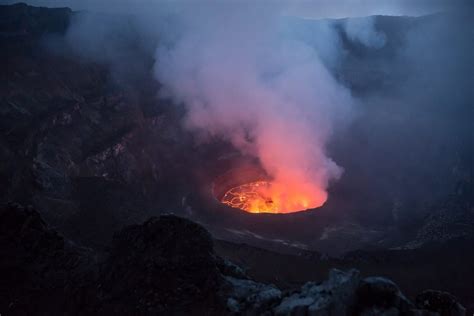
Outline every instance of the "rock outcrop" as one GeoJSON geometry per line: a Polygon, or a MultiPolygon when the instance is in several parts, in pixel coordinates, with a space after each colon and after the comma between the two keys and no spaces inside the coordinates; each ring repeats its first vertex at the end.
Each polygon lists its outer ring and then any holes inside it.
{"type": "Polygon", "coordinates": [[[390,280],[380,277],[369,277],[364,279],[360,282],[356,291],[356,302],[355,310],[357,314],[368,315],[407,315],[414,312],[414,306],[401,292],[397,285],[390,280]]]}
{"type": "Polygon", "coordinates": [[[472,175],[468,174],[464,180],[459,182],[454,193],[450,194],[447,198],[430,210],[429,214],[424,220],[423,224],[418,231],[416,237],[405,245],[405,248],[417,248],[432,243],[441,243],[464,238],[474,238],[474,195],[471,193],[474,192],[474,183],[472,179],[472,175]]]}
{"type": "MultiPolygon", "coordinates": [[[[115,76],[108,65],[82,58],[71,52],[66,39],[70,25],[79,13],[70,10],[33,7],[25,4],[0,5],[0,161],[0,203],[15,201],[34,206],[46,221],[67,236],[89,246],[105,245],[109,243],[114,232],[125,225],[142,222],[148,218],[156,205],[163,207],[180,205],[185,190],[174,191],[168,188],[183,188],[176,175],[185,174],[197,157],[189,157],[188,137],[181,127],[177,108],[157,98],[158,84],[150,72],[143,71],[133,76],[115,76]]],[[[149,64],[152,56],[135,59],[149,64]]],[[[142,56],[138,46],[133,56],[142,56]]]]}
{"type": "Polygon", "coordinates": [[[106,314],[117,313],[133,314],[140,313],[165,314],[171,310],[178,313],[187,314],[195,313],[202,314],[206,313],[215,314],[222,312],[222,301],[219,296],[224,280],[219,270],[213,250],[212,239],[209,233],[201,226],[193,222],[174,216],[162,216],[158,218],[152,218],[141,225],[135,225],[127,227],[115,235],[109,254],[102,267],[98,281],[101,286],[99,291],[103,304],[100,310],[106,314]]]}
{"type": "Polygon", "coordinates": [[[328,279],[320,284],[309,282],[302,286],[301,290],[284,298],[278,306],[274,310],[276,315],[291,315],[295,314],[300,315],[342,315],[348,313],[354,304],[354,294],[360,282],[359,272],[356,270],[352,270],[345,272],[335,269],[330,272],[328,279]]]}
{"type": "Polygon", "coordinates": [[[93,289],[97,275],[97,256],[92,250],[78,247],[62,237],[48,227],[35,210],[11,204],[0,208],[0,313],[7,315],[32,315],[75,314],[83,311],[86,306],[84,300],[88,301],[93,305],[93,300],[88,294],[93,289]]]}
{"type": "Polygon", "coordinates": [[[260,283],[248,278],[242,270],[214,253],[212,237],[203,227],[189,220],[171,215],[152,218],[140,225],[129,226],[116,233],[112,243],[106,252],[79,247],[49,228],[33,208],[10,204],[0,207],[0,311],[8,315],[43,315],[60,314],[65,315],[90,314],[142,315],[175,314],[221,315],[225,314],[268,315],[464,315],[465,310],[452,295],[443,292],[425,291],[416,298],[416,305],[409,301],[392,281],[379,277],[361,278],[357,270],[343,271],[332,269],[327,280],[321,283],[309,282],[297,290],[283,291],[273,285],[260,283]]]}
{"type": "Polygon", "coordinates": [[[449,293],[440,291],[432,290],[426,290],[419,294],[416,298],[416,303],[417,307],[423,310],[427,310],[433,313],[443,316],[462,316],[466,314],[466,310],[457,300],[454,296],[449,293]]]}

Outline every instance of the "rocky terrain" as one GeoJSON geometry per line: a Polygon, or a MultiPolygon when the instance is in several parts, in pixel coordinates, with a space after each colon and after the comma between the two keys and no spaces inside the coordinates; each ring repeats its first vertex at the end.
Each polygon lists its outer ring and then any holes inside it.
{"type": "Polygon", "coordinates": [[[474,186],[471,179],[467,179],[458,184],[455,191],[438,205],[433,207],[423,224],[418,231],[416,236],[413,240],[406,244],[405,248],[414,248],[431,243],[445,242],[453,239],[466,238],[472,238],[474,235],[474,197],[472,193],[474,192],[474,186]]]}
{"type": "Polygon", "coordinates": [[[142,224],[129,226],[116,233],[108,251],[100,252],[78,246],[48,227],[37,212],[33,209],[11,204],[0,208],[0,254],[4,259],[0,261],[0,311],[6,315],[43,315],[114,314],[118,315],[195,314],[217,315],[232,314],[259,315],[465,315],[465,310],[452,295],[443,292],[428,290],[419,294],[413,302],[404,296],[395,283],[382,277],[370,277],[362,278],[357,270],[331,270],[327,280],[320,282],[308,282],[298,289],[284,291],[273,285],[256,282],[249,278],[240,268],[216,255],[211,236],[203,227],[186,219],[170,215],[151,218],[142,224]]]}
{"type": "Polygon", "coordinates": [[[234,262],[244,268],[250,276],[260,281],[273,283],[283,288],[292,288],[300,285],[310,279],[323,279],[333,267],[343,270],[357,268],[364,277],[373,274],[384,275],[396,281],[406,294],[413,297],[426,288],[443,289],[457,294],[469,309],[473,309],[474,277],[471,272],[474,264],[474,256],[471,250],[474,243],[472,228],[472,181],[460,182],[456,191],[434,207],[412,241],[407,245],[389,249],[377,248],[347,252],[340,256],[332,256],[324,253],[302,249],[295,246],[285,248],[263,249],[251,244],[248,240],[230,242],[216,239],[215,247],[218,254],[234,262]]]}
{"type": "Polygon", "coordinates": [[[2,161],[0,173],[1,201],[20,201],[36,206],[50,224],[87,245],[108,243],[114,231],[124,224],[145,220],[154,204],[166,209],[168,205],[176,205],[182,197],[180,190],[169,191],[171,187],[185,189],[176,174],[185,174],[192,163],[185,154],[188,136],[179,128],[177,109],[155,99],[157,84],[146,71],[129,80],[116,79],[106,65],[83,60],[80,56],[56,52],[47,46],[45,38],[64,35],[73,14],[69,9],[45,9],[19,4],[0,7],[0,44],[1,48],[0,99],[1,108],[0,123],[0,156],[2,161]]]}

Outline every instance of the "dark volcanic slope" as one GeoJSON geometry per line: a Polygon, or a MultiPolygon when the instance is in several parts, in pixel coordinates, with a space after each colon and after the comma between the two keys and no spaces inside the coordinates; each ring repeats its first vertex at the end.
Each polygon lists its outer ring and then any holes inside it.
{"type": "Polygon", "coordinates": [[[130,226],[117,233],[107,253],[102,253],[78,247],[49,228],[35,210],[13,205],[8,205],[0,208],[0,310],[7,315],[77,315],[82,314],[113,315],[213,315],[242,314],[293,315],[297,313],[341,315],[345,314],[364,315],[371,312],[380,313],[395,313],[404,315],[432,311],[462,315],[463,307],[448,293],[433,291],[424,291],[416,300],[417,306],[406,298],[392,281],[378,277],[361,278],[356,270],[342,271],[333,269],[329,274],[329,279],[321,283],[309,282],[296,291],[282,292],[276,286],[253,282],[236,266],[215,255],[211,236],[203,227],[188,220],[174,216],[164,216],[150,219],[143,224],[130,226]]]}
{"type": "MultiPolygon", "coordinates": [[[[0,6],[0,158],[0,201],[17,201],[35,206],[49,223],[76,240],[89,245],[100,245],[110,240],[113,232],[124,224],[140,221],[154,211],[157,205],[161,208],[176,204],[182,198],[176,194],[184,188],[176,174],[185,174],[188,166],[192,165],[183,148],[190,148],[187,137],[179,127],[178,108],[156,100],[157,85],[149,72],[134,73],[130,80],[115,77],[107,65],[95,63],[67,51],[67,43],[59,42],[63,50],[57,51],[48,46],[52,39],[62,38],[74,14],[68,9],[47,9],[18,4],[10,6],[0,6]]],[[[151,59],[143,58],[142,62],[149,63],[151,59]]]]}

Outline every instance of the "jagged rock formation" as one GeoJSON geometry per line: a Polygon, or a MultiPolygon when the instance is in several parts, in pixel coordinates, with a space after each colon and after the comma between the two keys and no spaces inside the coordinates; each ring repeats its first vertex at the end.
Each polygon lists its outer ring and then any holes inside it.
{"type": "Polygon", "coordinates": [[[356,307],[356,312],[365,315],[385,315],[400,314],[404,315],[412,313],[414,306],[401,292],[397,285],[390,280],[380,277],[368,277],[361,281],[356,291],[357,300],[356,307]]]}
{"type": "Polygon", "coordinates": [[[164,314],[170,310],[179,313],[217,314],[221,311],[219,291],[223,283],[223,277],[220,272],[213,252],[212,239],[208,232],[199,225],[175,216],[163,216],[159,218],[152,218],[141,225],[136,225],[127,227],[115,235],[110,253],[105,262],[98,281],[101,285],[100,290],[104,305],[100,310],[107,314],[114,313],[134,314],[136,312],[149,312],[153,314],[164,314]]]}
{"type": "Polygon", "coordinates": [[[465,308],[461,305],[459,303],[455,297],[450,294],[446,292],[431,290],[426,290],[419,294],[416,298],[416,304],[418,308],[423,309],[427,309],[433,312],[443,316],[443,315],[450,316],[465,315],[465,308]]]}
{"type": "Polygon", "coordinates": [[[454,193],[449,196],[437,206],[433,207],[423,224],[418,231],[415,239],[405,245],[406,248],[416,248],[431,243],[440,243],[455,239],[464,238],[474,238],[474,187],[471,175],[469,173],[466,178],[458,184],[454,193]]]}
{"type": "MultiPolygon", "coordinates": [[[[150,216],[149,210],[158,204],[164,207],[183,198],[165,188],[182,188],[175,174],[186,173],[186,166],[193,165],[187,160],[184,149],[187,145],[187,137],[180,127],[178,109],[156,99],[157,83],[149,72],[145,71],[129,76],[116,78],[107,65],[87,60],[70,52],[57,52],[49,46],[55,43],[66,51],[67,43],[53,41],[63,39],[73,18],[77,14],[68,9],[53,9],[32,7],[25,4],[17,4],[9,6],[0,6],[0,155],[0,202],[17,201],[34,206],[48,223],[75,240],[88,245],[107,244],[115,231],[125,224],[141,222],[150,216]]],[[[139,59],[145,63],[152,57],[139,59]]]]}
{"type": "Polygon", "coordinates": [[[37,212],[31,208],[24,208],[18,205],[9,205],[0,209],[0,311],[6,315],[22,315],[75,314],[84,310],[84,299],[92,303],[94,296],[89,296],[88,291],[93,288],[93,283],[97,276],[97,256],[92,250],[78,247],[62,237],[48,227],[37,212]]]}
{"type": "Polygon", "coordinates": [[[321,283],[308,282],[298,290],[284,292],[272,285],[259,283],[249,279],[240,269],[220,258],[214,253],[212,238],[204,228],[191,221],[171,215],[152,218],[140,225],[133,225],[125,228],[116,234],[109,250],[105,253],[78,247],[48,228],[34,209],[11,204],[0,208],[0,294],[0,310],[7,315],[22,315],[26,314],[45,315],[55,314],[74,315],[82,313],[93,314],[140,315],[177,314],[220,315],[224,314],[269,315],[463,315],[463,308],[451,294],[429,291],[423,292],[417,299],[417,307],[406,298],[392,281],[382,278],[372,277],[361,279],[358,271],[352,270],[345,272],[338,270],[330,271],[329,279],[321,283]]]}
{"type": "Polygon", "coordinates": [[[284,298],[281,302],[275,309],[275,313],[278,315],[308,314],[309,315],[339,315],[348,314],[354,306],[355,300],[354,294],[357,289],[360,282],[359,272],[356,270],[351,270],[347,272],[343,272],[339,270],[331,270],[328,280],[320,284],[309,282],[302,286],[301,290],[284,298]]]}

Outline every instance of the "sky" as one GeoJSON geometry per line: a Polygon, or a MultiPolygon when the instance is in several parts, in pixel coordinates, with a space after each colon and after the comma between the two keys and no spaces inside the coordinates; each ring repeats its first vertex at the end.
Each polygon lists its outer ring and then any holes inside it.
{"type": "MultiPolygon", "coordinates": [[[[318,0],[272,1],[266,0],[259,3],[284,3],[287,8],[288,15],[310,18],[338,18],[377,15],[397,15],[417,16],[424,15],[446,10],[457,9],[471,5],[472,2],[465,0],[361,0],[318,0]]],[[[119,12],[130,12],[131,7],[138,7],[159,5],[165,2],[185,2],[182,0],[175,1],[151,0],[24,0],[23,2],[36,6],[59,7],[69,7],[75,10],[110,11],[113,10],[119,12]]],[[[0,0],[0,4],[9,4],[19,2],[14,0],[0,0]]],[[[233,0],[225,2],[232,3],[242,2],[245,0],[233,0]]],[[[224,2],[224,0],[215,0],[212,2],[224,2]]],[[[190,2],[198,3],[203,1],[191,1],[190,2]]]]}

